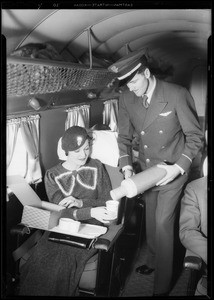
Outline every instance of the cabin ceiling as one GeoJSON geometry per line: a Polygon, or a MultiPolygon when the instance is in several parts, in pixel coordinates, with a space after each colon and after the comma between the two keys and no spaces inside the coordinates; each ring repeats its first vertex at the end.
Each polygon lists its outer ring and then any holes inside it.
{"type": "Polygon", "coordinates": [[[62,56],[66,58],[71,57],[76,61],[81,62],[89,53],[89,41],[88,28],[90,28],[92,52],[93,56],[105,59],[110,64],[126,54],[128,50],[132,51],[140,49],[145,49],[149,55],[161,61],[171,64],[175,67],[188,62],[193,59],[207,61],[207,43],[208,39],[211,34],[211,9],[205,9],[109,9],[62,9],[58,10],[46,9],[42,10],[32,9],[2,9],[2,34],[6,37],[7,43],[7,55],[19,47],[31,43],[38,43],[51,42],[62,56]]]}

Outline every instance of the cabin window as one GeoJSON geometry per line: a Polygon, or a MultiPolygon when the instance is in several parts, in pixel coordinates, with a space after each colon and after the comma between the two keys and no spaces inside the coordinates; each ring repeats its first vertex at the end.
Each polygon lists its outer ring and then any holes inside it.
{"type": "Polygon", "coordinates": [[[39,115],[31,115],[31,116],[9,119],[7,121],[7,175],[19,175],[25,178],[28,183],[37,183],[41,182],[42,175],[41,170],[39,156],[39,115]]]}
{"type": "Polygon", "coordinates": [[[68,113],[67,116],[65,123],[65,130],[73,126],[80,126],[82,127],[89,128],[90,107],[90,106],[91,105],[80,105],[82,106],[77,106],[67,109],[66,112],[68,113]]]}
{"type": "Polygon", "coordinates": [[[118,100],[116,99],[112,99],[104,102],[103,117],[103,124],[108,125],[111,129],[113,131],[117,132],[118,130],[118,100]]]}
{"type": "Polygon", "coordinates": [[[24,145],[20,129],[18,129],[16,142],[13,155],[9,166],[7,170],[7,175],[21,175],[22,177],[26,177],[27,171],[27,163],[28,157],[27,151],[24,145]]]}

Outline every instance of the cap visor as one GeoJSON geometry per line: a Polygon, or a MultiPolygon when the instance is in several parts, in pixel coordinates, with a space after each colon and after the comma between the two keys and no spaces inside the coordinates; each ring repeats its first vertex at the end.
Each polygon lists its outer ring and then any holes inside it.
{"type": "Polygon", "coordinates": [[[130,81],[131,81],[133,77],[137,74],[138,70],[137,70],[129,76],[119,81],[119,87],[121,87],[125,85],[130,81]]]}

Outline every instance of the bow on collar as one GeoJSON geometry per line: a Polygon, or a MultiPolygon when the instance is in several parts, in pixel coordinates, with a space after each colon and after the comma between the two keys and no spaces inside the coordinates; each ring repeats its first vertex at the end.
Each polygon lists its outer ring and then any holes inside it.
{"type": "Polygon", "coordinates": [[[96,188],[97,182],[97,168],[96,168],[85,166],[86,167],[81,167],[77,170],[75,171],[71,171],[63,173],[58,176],[55,177],[55,181],[59,187],[62,192],[67,196],[70,196],[73,190],[76,183],[77,182],[83,187],[87,189],[93,190],[96,188]]]}

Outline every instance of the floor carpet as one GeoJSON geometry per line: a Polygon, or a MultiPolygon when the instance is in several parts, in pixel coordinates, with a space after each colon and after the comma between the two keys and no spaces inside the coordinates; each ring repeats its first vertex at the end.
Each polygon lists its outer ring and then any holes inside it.
{"type": "MultiPolygon", "coordinates": [[[[120,297],[151,297],[153,293],[153,286],[154,272],[149,275],[144,276],[136,273],[135,271],[136,267],[145,263],[146,251],[146,244],[144,243],[137,253],[133,264],[131,270],[130,274],[127,279],[123,290],[120,295],[120,297]]],[[[177,298],[177,297],[186,296],[187,279],[181,267],[176,273],[176,276],[174,285],[171,291],[169,296],[177,298]]]]}

